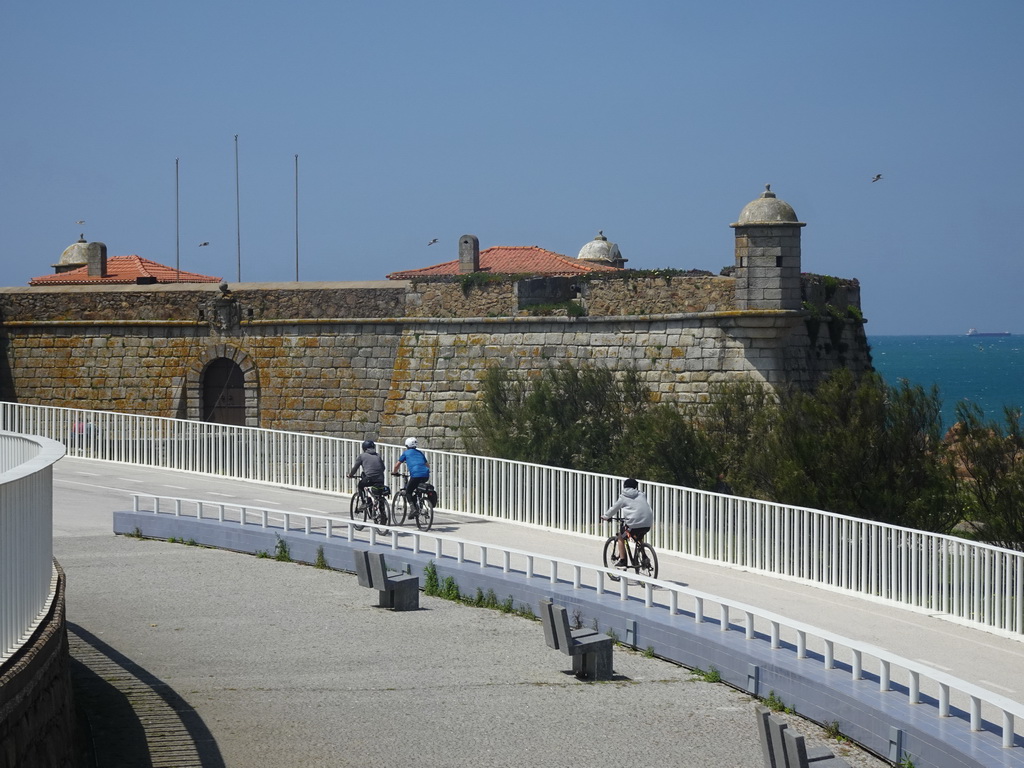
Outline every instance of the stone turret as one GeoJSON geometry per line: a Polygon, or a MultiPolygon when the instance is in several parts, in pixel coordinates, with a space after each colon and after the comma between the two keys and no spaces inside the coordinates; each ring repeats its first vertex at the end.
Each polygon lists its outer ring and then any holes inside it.
{"type": "Polygon", "coordinates": [[[806,223],[799,222],[792,206],[776,197],[767,184],[765,192],[742,210],[737,222],[730,225],[735,231],[736,300],[739,309],[763,309],[796,310],[801,308],[801,229],[806,223]]]}
{"type": "Polygon", "coordinates": [[[102,277],[106,276],[107,248],[105,244],[99,242],[87,243],[82,234],[79,240],[66,248],[63,252],[57,264],[53,265],[55,274],[62,274],[86,266],[89,275],[102,277]]]}
{"type": "Polygon", "coordinates": [[[627,260],[623,258],[617,244],[610,241],[603,235],[603,231],[599,231],[598,235],[582,247],[577,257],[579,260],[607,265],[622,268],[627,260]]]}
{"type": "Polygon", "coordinates": [[[52,265],[56,274],[67,272],[81,267],[88,263],[87,252],[87,242],[82,234],[78,241],[68,246],[62,253],[57,263],[52,265]]]}

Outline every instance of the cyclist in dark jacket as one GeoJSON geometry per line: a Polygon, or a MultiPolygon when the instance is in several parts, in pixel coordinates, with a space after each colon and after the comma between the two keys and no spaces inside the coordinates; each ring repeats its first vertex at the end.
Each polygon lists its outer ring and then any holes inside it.
{"type": "Polygon", "coordinates": [[[366,439],[362,444],[363,451],[356,460],[347,477],[353,478],[361,468],[362,475],[357,486],[359,491],[370,486],[385,486],[385,466],[382,458],[377,454],[374,441],[366,439]]]}

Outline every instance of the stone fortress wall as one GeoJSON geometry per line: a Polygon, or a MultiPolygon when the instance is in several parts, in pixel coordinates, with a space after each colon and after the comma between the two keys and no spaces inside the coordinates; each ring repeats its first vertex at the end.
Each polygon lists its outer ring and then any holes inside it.
{"type": "Polygon", "coordinates": [[[745,209],[736,225],[736,262],[724,275],[635,272],[574,278],[530,278],[474,274],[445,279],[359,283],[236,284],[227,291],[200,284],[0,289],[0,398],[22,402],[195,419],[203,419],[204,379],[212,362],[229,359],[241,372],[244,425],[395,442],[414,434],[429,448],[458,450],[483,373],[496,364],[529,375],[563,362],[637,369],[660,402],[702,401],[714,382],[761,381],[775,387],[808,387],[829,371],[844,365],[858,371],[871,369],[857,282],[800,273],[799,226],[791,209],[768,192],[745,209]]]}

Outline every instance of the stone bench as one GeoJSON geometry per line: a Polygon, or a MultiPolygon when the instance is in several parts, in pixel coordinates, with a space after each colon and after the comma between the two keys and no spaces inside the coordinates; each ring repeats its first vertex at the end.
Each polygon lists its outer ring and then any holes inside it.
{"type": "Polygon", "coordinates": [[[807,747],[803,736],[798,734],[780,719],[773,716],[767,708],[759,705],[755,708],[759,735],[764,759],[765,768],[849,768],[848,763],[841,758],[837,757],[826,747],[807,747]]]}
{"type": "Polygon", "coordinates": [[[355,568],[359,585],[379,591],[379,606],[397,611],[419,609],[419,578],[410,574],[388,575],[383,554],[355,548],[354,552],[355,568]]]}
{"type": "Polygon", "coordinates": [[[606,680],[612,677],[612,667],[613,645],[612,638],[589,629],[571,630],[565,606],[555,606],[551,600],[541,600],[539,604],[540,616],[544,629],[545,639],[548,646],[571,657],[573,661],[573,671],[577,677],[595,680],[606,680]]]}

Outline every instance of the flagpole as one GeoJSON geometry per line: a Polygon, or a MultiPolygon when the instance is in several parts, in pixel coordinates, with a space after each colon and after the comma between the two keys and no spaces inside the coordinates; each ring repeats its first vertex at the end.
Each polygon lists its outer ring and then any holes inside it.
{"type": "Polygon", "coordinates": [[[238,134],[234,135],[235,153],[236,198],[236,219],[237,241],[237,280],[241,283],[241,256],[240,233],[240,204],[238,142],[238,134]]]}
{"type": "Polygon", "coordinates": [[[295,281],[299,282],[299,239],[298,218],[299,214],[298,203],[298,173],[299,169],[298,164],[299,157],[297,153],[294,157],[295,163],[295,281]]]}
{"type": "Polygon", "coordinates": [[[179,192],[179,162],[180,158],[176,158],[175,163],[175,212],[176,226],[176,277],[175,282],[180,282],[180,215],[179,192]]]}

